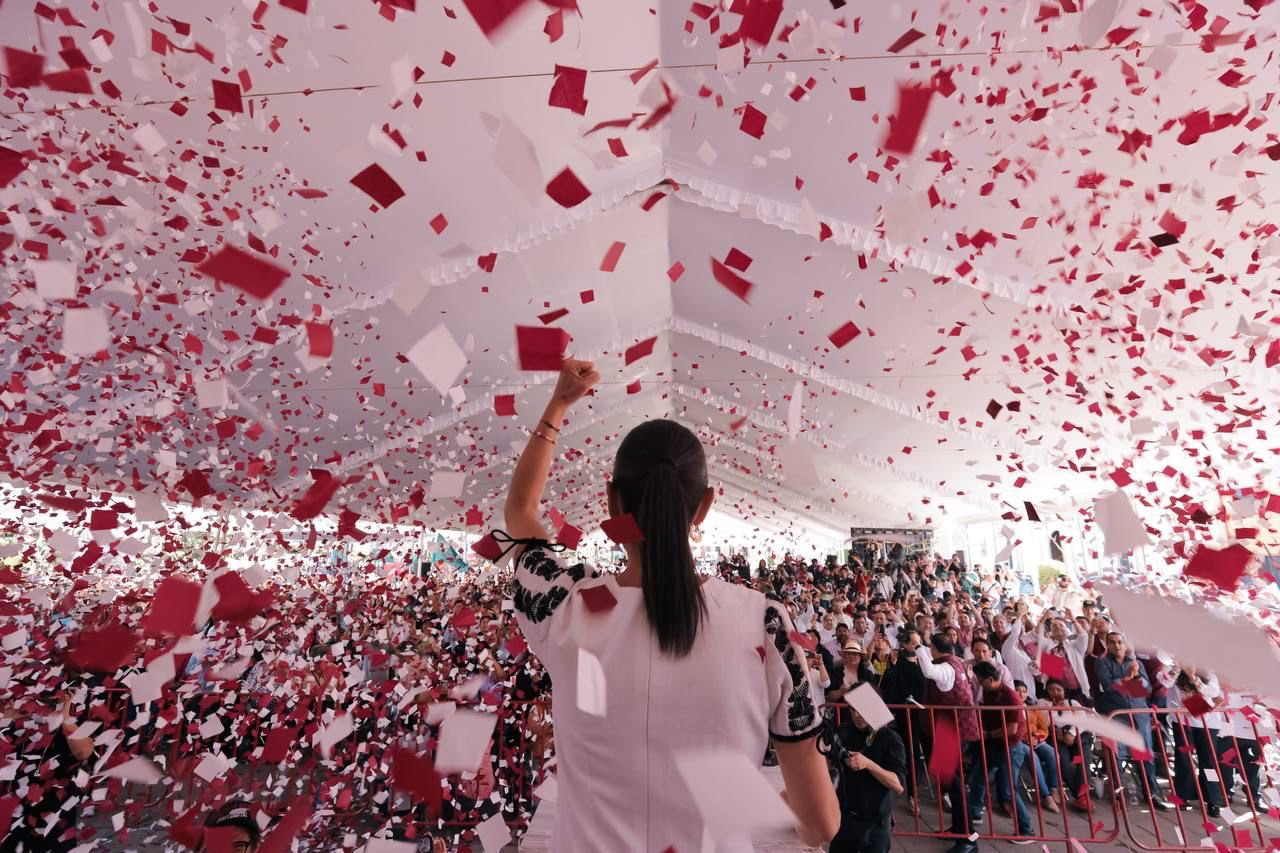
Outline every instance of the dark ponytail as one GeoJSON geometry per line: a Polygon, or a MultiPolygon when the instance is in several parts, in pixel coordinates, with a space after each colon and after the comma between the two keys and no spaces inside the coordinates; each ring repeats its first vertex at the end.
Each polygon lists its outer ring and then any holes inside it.
{"type": "Polygon", "coordinates": [[[623,440],[616,456],[612,483],[623,512],[632,512],[643,534],[642,588],[647,616],[663,653],[681,658],[691,651],[700,625],[707,612],[687,534],[707,488],[707,465],[702,445],[691,431],[670,420],[653,420],[637,426],[623,440]]]}

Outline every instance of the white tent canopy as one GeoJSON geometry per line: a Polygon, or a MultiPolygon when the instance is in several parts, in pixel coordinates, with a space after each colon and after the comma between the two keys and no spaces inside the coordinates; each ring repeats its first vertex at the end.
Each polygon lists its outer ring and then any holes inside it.
{"type": "Polygon", "coordinates": [[[617,441],[642,417],[677,417],[707,444],[722,510],[772,531],[796,525],[837,534],[859,524],[916,526],[1072,514],[1122,484],[1161,537],[1204,536],[1223,492],[1278,493],[1270,435],[1280,403],[1274,274],[1280,244],[1267,212],[1280,190],[1272,50],[1280,6],[1242,3],[1216,10],[1110,2],[1014,4],[1004,11],[968,4],[892,5],[871,13],[823,0],[627,3],[381,2],[126,3],[1,6],[6,45],[45,56],[46,85],[4,89],[0,170],[18,169],[0,191],[6,296],[4,412],[9,480],[80,493],[155,491],[201,500],[289,512],[318,468],[347,480],[326,511],[456,528],[471,509],[494,524],[516,454],[548,395],[554,374],[518,369],[515,327],[546,325],[569,333],[569,354],[597,360],[605,381],[565,428],[549,500],[576,526],[591,530],[604,515],[603,485],[617,441]],[[283,287],[261,300],[195,270],[227,245],[288,271],[283,287]],[[931,85],[927,114],[911,154],[882,151],[889,119],[906,124],[899,84],[931,85]],[[376,163],[405,193],[385,208],[350,181],[376,163]],[[565,208],[545,188],[567,167],[591,195],[565,208]],[[508,4],[520,9],[487,40],[471,12],[508,4]],[[466,359],[460,373],[446,368],[454,345],[413,348],[441,324],[466,359]],[[574,69],[585,70],[584,112],[548,105],[557,89],[575,103],[574,69]],[[713,259],[753,285],[745,300],[715,280],[713,259]],[[332,355],[310,356],[308,322],[333,330],[332,355]],[[626,365],[625,350],[652,337],[653,352],[626,365]],[[830,338],[850,322],[858,333],[838,349],[830,338]],[[63,92],[80,74],[93,94],[63,92]],[[765,43],[750,40],[777,10],[765,43]],[[495,411],[512,394],[516,417],[495,411]]]}

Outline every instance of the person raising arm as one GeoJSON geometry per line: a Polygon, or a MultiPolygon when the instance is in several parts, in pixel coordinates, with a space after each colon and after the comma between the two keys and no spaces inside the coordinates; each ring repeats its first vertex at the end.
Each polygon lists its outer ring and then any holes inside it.
{"type": "MultiPolygon", "coordinates": [[[[553,394],[515,468],[505,506],[508,550],[515,549],[514,603],[520,630],[556,685],[551,695],[556,726],[558,802],[550,847],[562,853],[699,849],[703,834],[702,818],[681,779],[681,757],[694,750],[736,751],[757,765],[772,740],[800,839],[809,846],[827,843],[840,828],[839,806],[816,738],[824,727],[801,645],[787,611],[752,588],[697,574],[689,539],[691,529],[704,520],[717,492],[708,482],[706,454],[696,434],[671,419],[651,419],[631,428],[617,448],[612,474],[605,487],[610,517],[634,521],[633,541],[624,541],[627,569],[616,575],[600,574],[580,563],[565,566],[540,521],[540,505],[566,415],[600,379],[592,363],[566,359],[553,394]]],[[[736,853],[751,848],[735,840],[718,848],[736,853]]]]}

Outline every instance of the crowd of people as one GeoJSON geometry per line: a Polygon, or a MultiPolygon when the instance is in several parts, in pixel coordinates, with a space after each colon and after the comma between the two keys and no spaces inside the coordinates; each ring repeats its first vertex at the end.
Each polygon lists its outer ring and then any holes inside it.
{"type": "Polygon", "coordinates": [[[97,838],[103,849],[138,849],[145,841],[197,849],[207,821],[214,827],[228,801],[248,812],[260,835],[277,824],[329,846],[373,835],[416,842],[420,850],[440,850],[495,814],[518,829],[531,813],[536,775],[551,752],[546,707],[550,682],[519,636],[501,585],[477,576],[417,577],[405,572],[383,577],[372,571],[365,575],[298,574],[287,584],[267,583],[241,598],[232,584],[186,637],[158,625],[173,599],[139,593],[89,595],[87,587],[48,602],[13,583],[6,590],[0,717],[0,851],[68,851],[97,838]],[[487,755],[476,769],[427,779],[409,777],[413,756],[431,756],[448,716],[470,707],[495,718],[487,755]],[[317,815],[303,827],[289,825],[302,811],[317,815]]]}
{"type": "MultiPolygon", "coordinates": [[[[426,574],[381,568],[362,574],[296,573],[289,583],[215,583],[217,602],[197,605],[191,632],[175,630],[157,607],[173,607],[173,597],[70,584],[57,595],[39,594],[19,576],[4,585],[0,692],[0,851],[136,848],[148,841],[199,849],[256,850],[265,834],[288,833],[333,847],[376,836],[432,851],[474,849],[475,826],[497,817],[518,835],[538,805],[537,787],[554,767],[549,679],[516,627],[507,575],[489,572],[426,574]],[[468,707],[492,714],[496,724],[477,770],[438,773],[417,763],[435,754],[446,719],[468,707]]],[[[918,811],[932,788],[940,729],[954,731],[957,767],[934,797],[952,813],[948,829],[958,851],[972,850],[987,805],[1014,823],[1007,835],[1022,841],[1035,834],[1028,808],[1089,811],[1093,777],[1132,771],[1111,787],[1155,809],[1200,807],[1211,818],[1232,805],[1263,812],[1275,808],[1276,767],[1263,755],[1276,719],[1256,699],[1204,672],[1182,667],[1157,649],[1133,649],[1104,606],[1064,575],[1049,588],[1028,594],[1009,577],[936,557],[842,564],[790,558],[751,568],[741,556],[721,561],[718,574],[784,604],[806,648],[810,680],[829,720],[820,748],[827,754],[845,818],[831,851],[887,851],[894,795],[903,794],[918,811]],[[1110,742],[1079,725],[1072,708],[1119,715],[1138,732],[1144,749],[1110,742]],[[845,698],[865,684],[893,709],[893,723],[875,728],[845,698]],[[1162,709],[1185,709],[1187,714],[1151,716],[1162,709]]]]}
{"type": "Polygon", "coordinates": [[[1181,665],[1159,649],[1133,647],[1105,607],[1064,572],[1042,591],[997,570],[986,572],[937,555],[896,559],[852,560],[845,565],[787,558],[774,568],[761,563],[753,573],[742,556],[721,560],[718,573],[784,602],[797,630],[808,636],[810,676],[837,723],[828,744],[846,821],[831,851],[888,850],[891,794],[906,792],[917,815],[919,787],[926,774],[911,763],[934,757],[936,730],[946,727],[956,734],[957,768],[941,795],[956,853],[974,851],[987,801],[1013,825],[997,832],[1017,843],[1030,843],[1037,834],[1028,806],[1056,814],[1068,808],[1085,814],[1104,789],[1153,810],[1200,809],[1206,819],[1217,819],[1232,804],[1249,814],[1276,814],[1280,767],[1263,753],[1274,734],[1277,714],[1255,696],[1220,681],[1213,672],[1181,665]],[[863,684],[894,709],[894,721],[881,733],[872,732],[861,715],[843,708],[847,696],[863,684]],[[1094,715],[1116,718],[1137,734],[1133,746],[1097,736],[1088,726],[1094,715]],[[1029,785],[1026,794],[1020,781],[1026,766],[1029,785]]]}

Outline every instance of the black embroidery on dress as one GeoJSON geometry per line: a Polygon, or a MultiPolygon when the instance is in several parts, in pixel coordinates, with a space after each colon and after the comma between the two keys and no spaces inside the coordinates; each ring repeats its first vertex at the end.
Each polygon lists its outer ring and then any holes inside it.
{"type": "MultiPolygon", "coordinates": [[[[555,586],[542,593],[535,593],[527,589],[517,578],[514,582],[514,592],[513,599],[515,608],[534,624],[538,624],[551,616],[567,597],[571,586],[587,578],[589,573],[582,562],[566,568],[540,548],[532,545],[521,554],[517,568],[553,584],[563,576],[571,580],[568,586],[555,586]]],[[[599,572],[591,571],[590,578],[599,577],[599,572]]]]}
{"type": "Polygon", "coordinates": [[[773,605],[767,605],[765,611],[765,630],[772,638],[775,648],[781,656],[787,668],[792,684],[792,690],[787,699],[787,709],[788,723],[791,733],[805,732],[814,726],[817,718],[809,684],[787,633],[783,628],[783,621],[780,613],[773,605]]]}
{"type": "MultiPolygon", "coordinates": [[[[582,562],[566,568],[540,548],[535,546],[527,548],[521,555],[518,567],[527,570],[532,574],[549,582],[554,582],[559,576],[567,574],[575,583],[584,579],[587,574],[585,566],[582,562]]],[[[592,577],[599,576],[594,571],[592,577]]]]}
{"type": "Polygon", "coordinates": [[[517,611],[523,614],[532,624],[537,624],[550,617],[555,610],[567,597],[569,593],[569,588],[557,586],[541,594],[529,592],[517,579],[515,583],[514,605],[517,611]]]}

